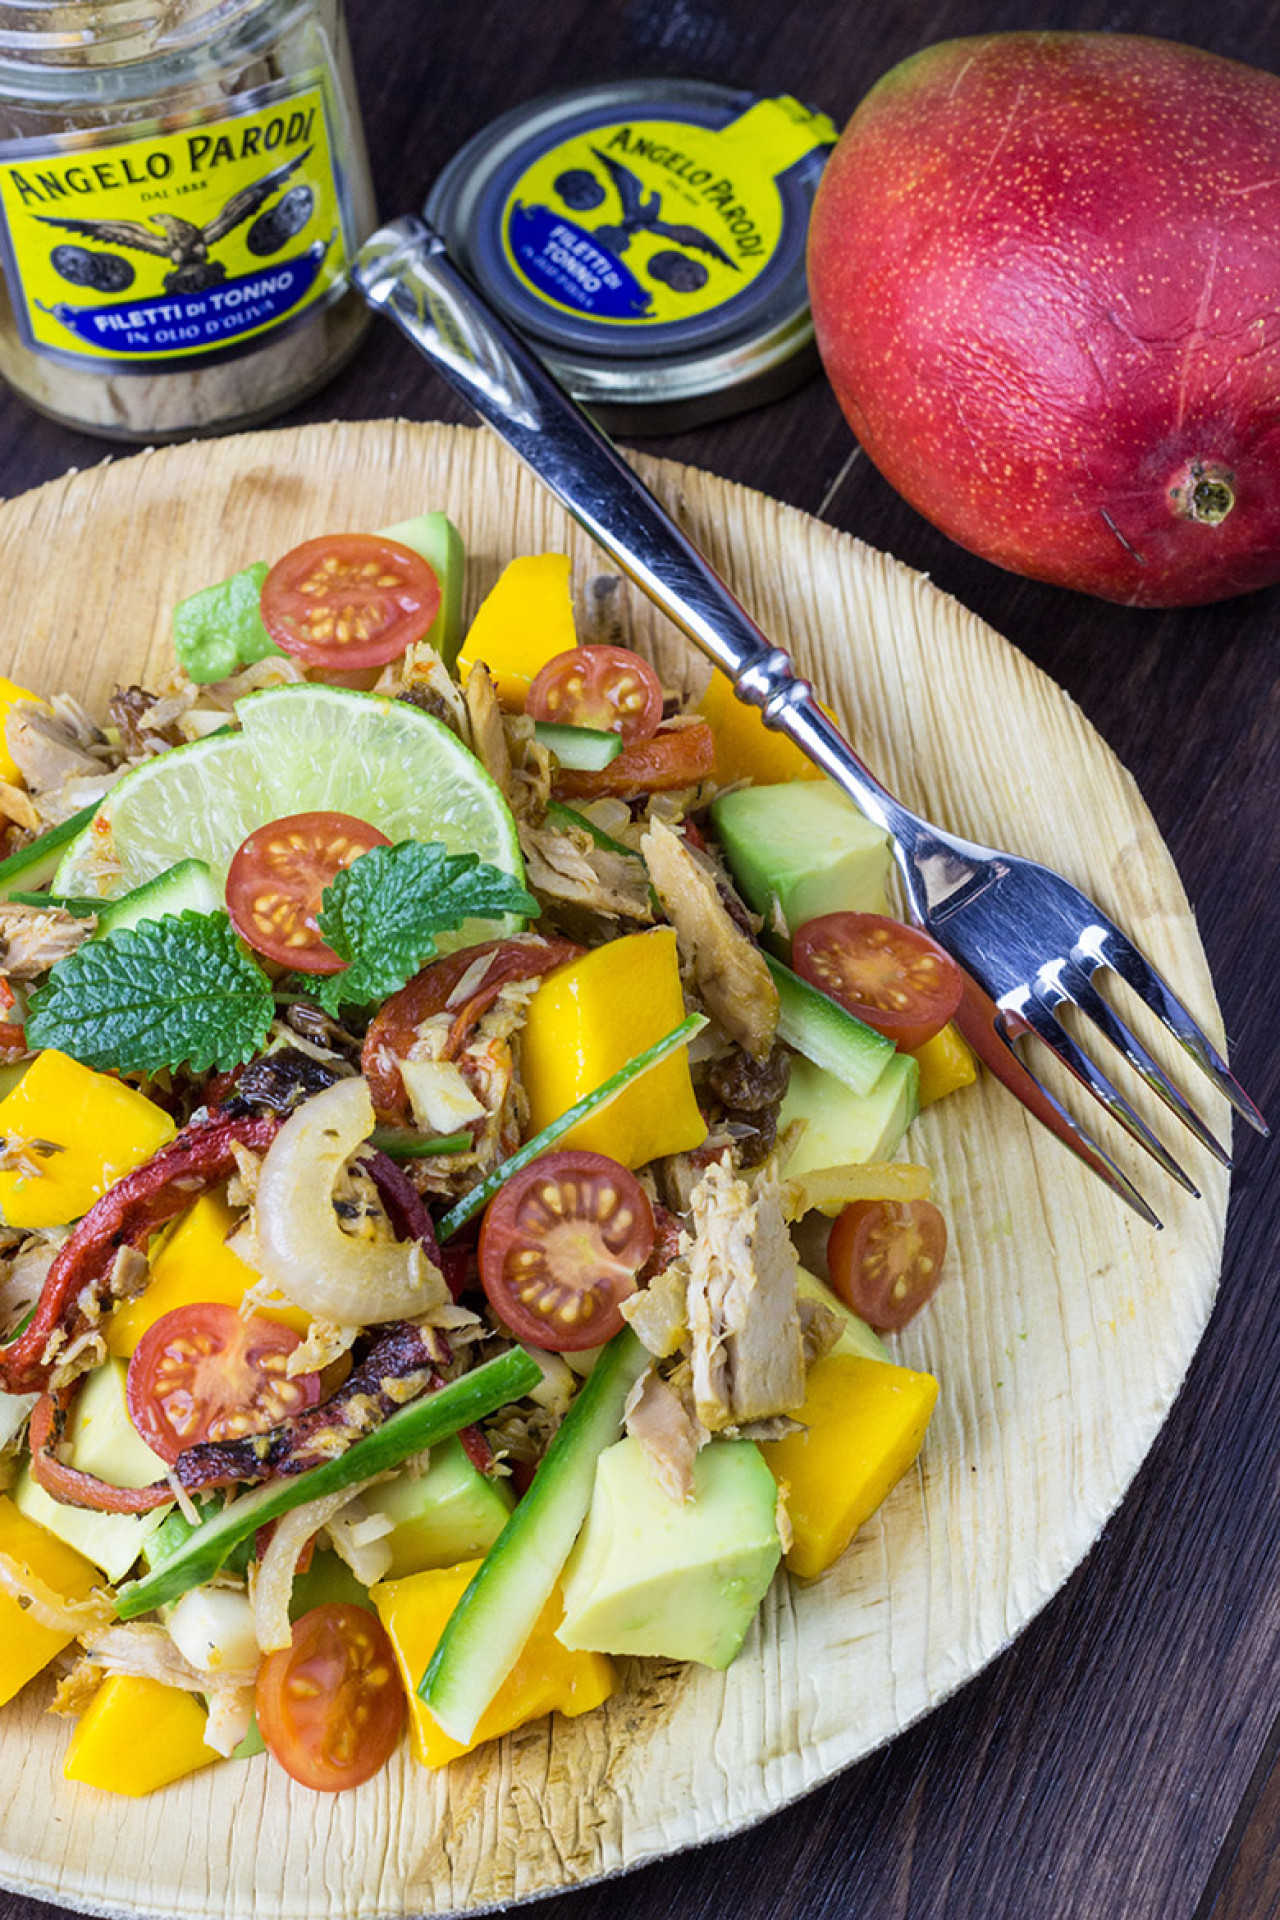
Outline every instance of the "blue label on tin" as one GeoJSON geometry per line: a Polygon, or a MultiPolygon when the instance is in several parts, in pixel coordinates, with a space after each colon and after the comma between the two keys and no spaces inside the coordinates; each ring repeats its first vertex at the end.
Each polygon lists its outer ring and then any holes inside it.
{"type": "Polygon", "coordinates": [[[621,260],[594,240],[589,233],[572,220],[546,206],[517,204],[511,211],[508,230],[512,252],[531,284],[550,298],[590,316],[612,319],[643,319],[651,313],[652,295],[621,260]]]}
{"type": "Polygon", "coordinates": [[[40,308],[82,341],[119,359],[211,347],[278,321],[304,300],[314,285],[329,248],[327,243],[319,240],[302,254],[273,267],[232,277],[197,292],[171,292],[150,300],[120,300],[86,307],[63,302],[40,308]]]}

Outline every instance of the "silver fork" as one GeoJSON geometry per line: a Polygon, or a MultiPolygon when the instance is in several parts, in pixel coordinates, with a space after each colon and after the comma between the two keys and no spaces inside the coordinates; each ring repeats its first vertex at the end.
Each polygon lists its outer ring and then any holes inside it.
{"type": "Polygon", "coordinates": [[[403,217],[373,235],[359,254],[352,276],[370,305],[383,309],[624,571],[733,682],[739,697],[761,708],[765,723],[787,735],[891,837],[913,917],[956,959],[967,977],[959,1024],[988,1066],[1043,1123],[1153,1227],[1162,1224],[1130,1180],[1017,1054],[1014,1041],[1028,1033],[1037,1037],[1164,1170],[1194,1195],[1198,1190],[1138,1112],[1067,1030],[1058,1015],[1065,1004],[1077,1007],[1205,1147],[1226,1166],[1230,1156],[1158,1063],[1093,984],[1096,973],[1110,969],[1129,984],[1242,1117],[1264,1134],[1265,1122],[1201,1027],[1133,942],[1074,885],[1041,865],[952,835],[916,816],[874,778],[826,715],[784,651],[772,644],[615,448],[448,258],[442,239],[420,220],[403,217]]]}

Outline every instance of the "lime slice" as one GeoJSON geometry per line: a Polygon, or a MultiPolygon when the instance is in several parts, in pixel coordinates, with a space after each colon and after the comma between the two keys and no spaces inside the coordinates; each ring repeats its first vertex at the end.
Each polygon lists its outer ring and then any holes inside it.
{"type": "Polygon", "coordinates": [[[151,758],[126,776],[107,794],[87,828],[71,843],[54,874],[52,892],[116,898],[192,856],[207,860],[221,885],[234,850],[262,818],[255,762],[246,754],[242,735],[225,731],[151,758]]]}
{"type": "MultiPolygon", "coordinates": [[[[70,845],[55,875],[54,892],[115,898],[188,858],[205,860],[220,887],[235,849],[252,830],[288,814],[325,810],[348,813],[379,827],[392,842],[408,839],[442,843],[453,853],[469,852],[515,876],[524,877],[517,832],[501,792],[469,750],[442,723],[404,702],[316,684],[271,688],[248,696],[236,706],[243,731],[216,735],[151,759],[125,777],[105,798],[92,822],[70,845]]],[[[477,926],[440,939],[441,950],[482,937],[493,928],[477,926]]]]}

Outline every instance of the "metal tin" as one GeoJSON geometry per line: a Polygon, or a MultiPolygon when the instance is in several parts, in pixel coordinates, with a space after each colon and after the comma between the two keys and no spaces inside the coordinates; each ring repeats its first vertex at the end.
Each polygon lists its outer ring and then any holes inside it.
{"type": "Polygon", "coordinates": [[[679,430],[761,404],[799,386],[817,367],[805,272],[805,241],[814,192],[837,133],[830,120],[787,97],[771,99],[700,81],[645,80],[602,84],[549,95],[512,110],[482,130],[455,155],[429,193],[424,212],[456,258],[508,320],[531,340],[548,366],[606,428],[637,434],[679,430]]]}

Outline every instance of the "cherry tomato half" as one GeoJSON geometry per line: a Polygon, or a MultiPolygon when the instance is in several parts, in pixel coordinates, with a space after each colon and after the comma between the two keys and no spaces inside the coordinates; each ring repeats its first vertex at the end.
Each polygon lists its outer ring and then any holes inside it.
{"type": "Polygon", "coordinates": [[[654,669],[641,656],[621,647],[599,644],[582,646],[557,655],[538,672],[529,688],[525,711],[537,720],[582,726],[618,733],[629,747],[652,738],[664,713],[662,688],[654,669]]]}
{"type": "Polygon", "coordinates": [[[232,923],[245,941],[268,958],[301,971],[322,974],[337,972],[345,964],[322,939],[317,922],[325,889],[339,872],[372,848],[391,844],[387,836],[368,823],[336,811],[290,815],[253,831],[238,847],[228,871],[225,896],[232,923]]]}
{"type": "Polygon", "coordinates": [[[336,534],[310,540],[289,551],[271,569],[262,587],[260,614],[276,645],[311,667],[346,670],[380,666],[396,658],[430,629],[439,608],[442,593],[436,572],[424,558],[397,541],[370,534],[336,534]]]}
{"type": "Polygon", "coordinates": [[[845,1208],[836,1221],[828,1241],[827,1258],[833,1288],[848,1306],[878,1332],[897,1331],[924,1306],[940,1282],[948,1242],[944,1216],[930,1201],[919,1200],[908,1202],[860,1201],[845,1208]]]}
{"type": "Polygon", "coordinates": [[[554,794],[572,799],[666,791],[696,784],[711,775],[715,760],[715,742],[711,728],[699,720],[693,724],[661,729],[649,739],[627,747],[606,767],[596,771],[559,768],[553,779],[554,794]]]}
{"type": "Polygon", "coordinates": [[[606,1156],[580,1150],[542,1154],[503,1186],[487,1210],[480,1234],[479,1257],[482,1283],[493,1309],[518,1338],[552,1351],[572,1351],[602,1344],[623,1326],[619,1303],[635,1291],[636,1276],[652,1252],[656,1230],[649,1201],[632,1172],[606,1156]]]}
{"type": "Polygon", "coordinates": [[[362,1784],[382,1767],[399,1740],[405,1717],[405,1697],[391,1644],[378,1618],[360,1605],[328,1602],[303,1614],[294,1625],[291,1646],[268,1655],[258,1672],[255,1702],[258,1727],[271,1754],[297,1782],[318,1792],[335,1792],[362,1784]]]}
{"type": "Polygon", "coordinates": [[[963,993],[963,978],[954,960],[924,932],[889,918],[871,914],[840,912],[807,921],[794,936],[793,965],[798,974],[904,1050],[913,1050],[940,1031],[955,1014],[963,993]]]}
{"type": "Polygon", "coordinates": [[[288,1377],[285,1363],[300,1341],[295,1331],[259,1316],[243,1317],[230,1305],[203,1301],[169,1311],[146,1331],[130,1361],[126,1382],[126,1403],[131,1423],[154,1452],[171,1464],[185,1448],[207,1441],[233,1440],[269,1430],[318,1402],[322,1385],[316,1373],[288,1377]]]}

